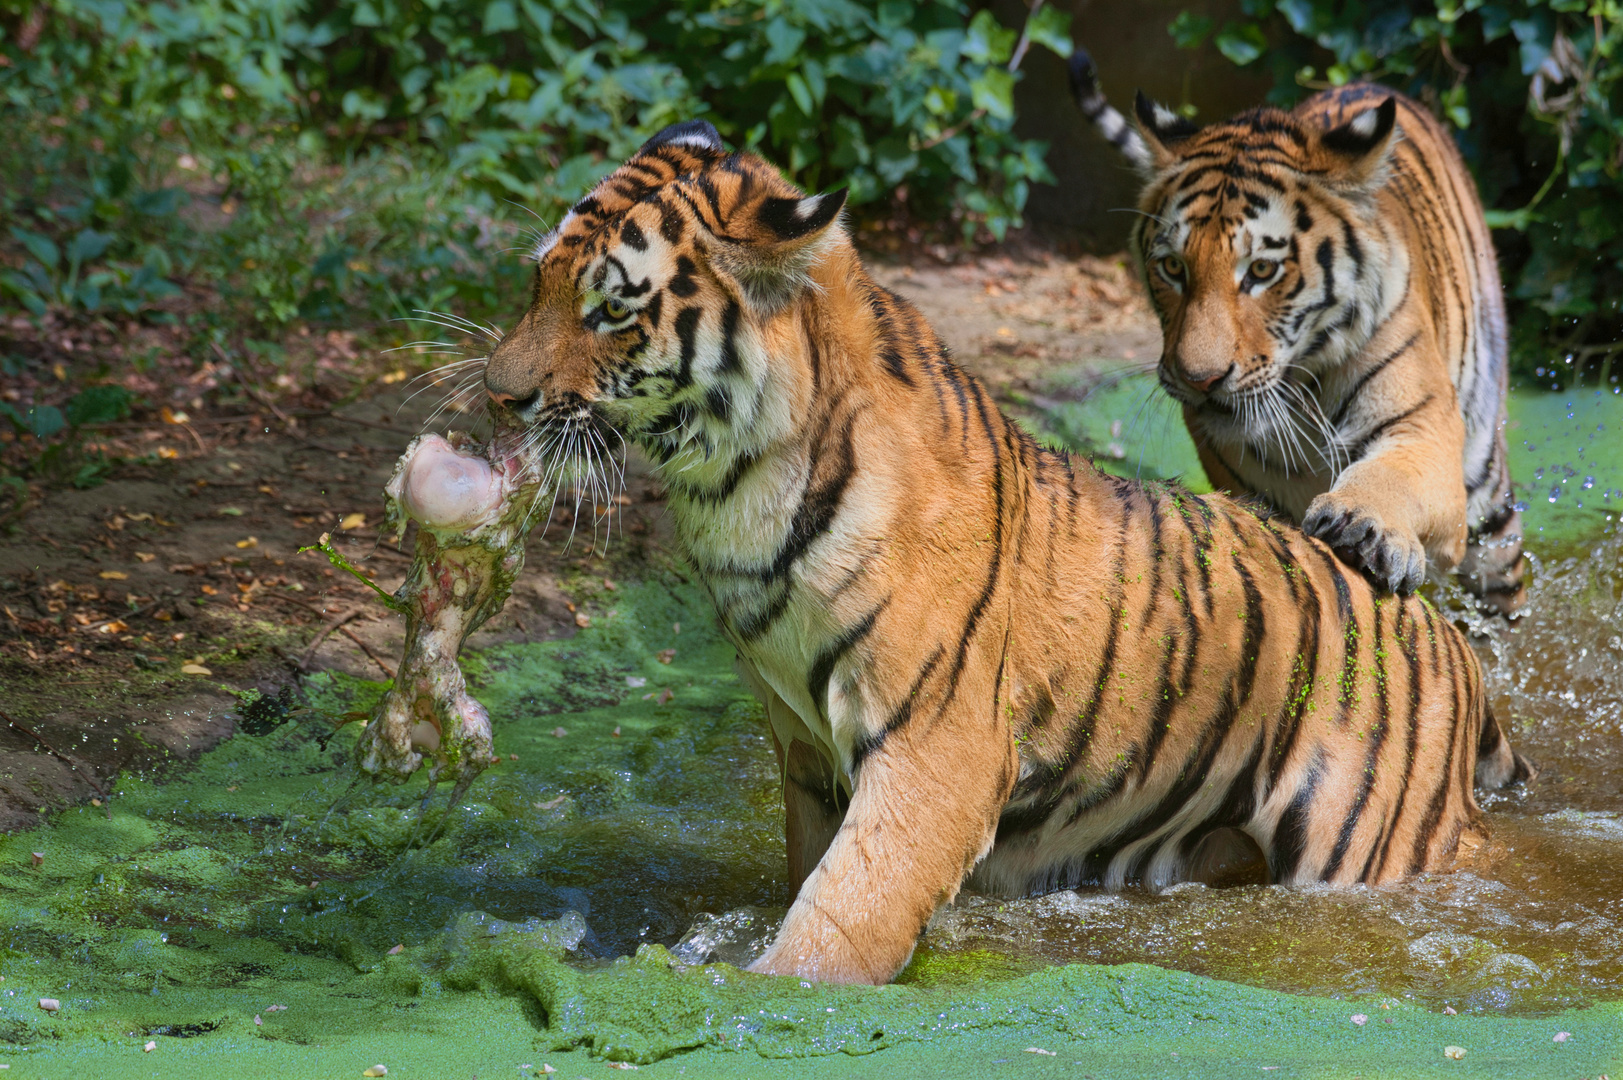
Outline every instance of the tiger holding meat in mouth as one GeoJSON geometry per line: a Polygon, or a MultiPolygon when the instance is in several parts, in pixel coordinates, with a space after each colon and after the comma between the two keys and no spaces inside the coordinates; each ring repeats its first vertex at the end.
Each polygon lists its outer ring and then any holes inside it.
{"type": "Polygon", "coordinates": [[[1524,604],[1527,569],[1506,451],[1507,335],[1496,256],[1473,181],[1447,132],[1423,107],[1391,90],[1361,83],[1324,91],[1289,112],[1263,107],[1202,129],[1139,94],[1136,130],[1104,99],[1089,55],[1078,49],[1071,61],[1072,88],[1083,111],[1146,177],[1130,242],[1165,336],[1158,378],[1179,403],[1206,472],[1214,487],[1261,497],[1393,592],[1412,592],[1432,571],[1453,571],[1485,607],[1511,615],[1524,604]]]}
{"type": "Polygon", "coordinates": [[[1473,781],[1496,786],[1530,775],[1488,710],[1477,660],[1458,631],[1423,599],[1385,597],[1315,540],[1246,503],[1107,477],[1086,462],[1036,445],[952,359],[918,311],[868,277],[840,222],[843,192],[805,196],[756,155],[729,152],[708,123],[669,127],[596,187],[539,245],[530,306],[490,355],[483,379],[492,399],[530,427],[552,470],[583,479],[602,462],[583,449],[618,433],[647,452],[666,487],[679,547],[710,594],[746,681],[763,702],[784,777],[789,875],[797,897],[758,971],[836,982],[885,983],[902,970],[931,915],[970,879],[977,889],[1014,896],[1084,884],[1161,886],[1194,877],[1235,842],[1251,845],[1275,882],[1386,882],[1449,863],[1461,835],[1478,827],[1473,781]]]}

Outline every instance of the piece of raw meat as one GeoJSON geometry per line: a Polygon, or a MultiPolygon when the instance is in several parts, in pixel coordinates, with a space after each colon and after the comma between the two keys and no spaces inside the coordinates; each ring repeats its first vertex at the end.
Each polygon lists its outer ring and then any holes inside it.
{"type": "Polygon", "coordinates": [[[410,517],[418,523],[413,564],[395,598],[406,617],[406,640],[397,676],[362,734],[356,753],[359,769],[375,778],[403,782],[428,762],[430,781],[452,780],[463,790],[492,760],[492,730],[487,710],[469,694],[457,658],[465,639],[503,606],[524,560],[524,547],[543,484],[532,455],[524,454],[522,433],[499,420],[488,444],[457,432],[419,436],[408,446],[386,488],[389,525],[399,534],[410,517]]]}

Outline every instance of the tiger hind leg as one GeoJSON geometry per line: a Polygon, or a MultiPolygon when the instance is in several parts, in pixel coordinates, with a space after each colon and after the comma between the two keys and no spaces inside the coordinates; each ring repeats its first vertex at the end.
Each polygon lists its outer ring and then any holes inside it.
{"type": "Polygon", "coordinates": [[[1528,562],[1523,551],[1523,535],[1521,518],[1507,491],[1500,505],[1470,536],[1465,557],[1459,566],[1458,575],[1462,586],[1475,597],[1484,609],[1506,616],[1514,616],[1525,605],[1527,596],[1528,562]]]}
{"type": "Polygon", "coordinates": [[[1484,789],[1498,789],[1532,781],[1538,774],[1538,767],[1512,748],[1489,707],[1485,712],[1479,740],[1474,783],[1484,789]]]}

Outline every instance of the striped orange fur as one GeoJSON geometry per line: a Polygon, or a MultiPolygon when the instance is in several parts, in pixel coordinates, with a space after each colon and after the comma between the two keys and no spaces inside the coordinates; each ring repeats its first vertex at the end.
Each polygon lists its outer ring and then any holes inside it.
{"type": "Polygon", "coordinates": [[[763,702],[785,776],[787,848],[796,901],[757,970],[839,982],[886,982],[902,968],[932,913],[964,885],[1014,896],[1085,883],[1165,885],[1197,873],[1214,836],[1244,834],[1277,882],[1380,882],[1447,865],[1461,834],[1479,821],[1472,780],[1498,785],[1528,774],[1487,711],[1478,663],[1460,633],[1421,598],[1391,598],[1339,564],[1326,546],[1246,502],[1109,478],[1086,462],[1036,445],[951,358],[917,310],[869,278],[839,222],[841,193],[806,197],[756,156],[727,152],[707,124],[665,131],[596,188],[541,244],[531,306],[491,355],[484,379],[492,397],[517,413],[564,476],[596,467],[574,448],[617,432],[649,454],[666,486],[680,548],[711,595],[744,677],[763,702]]]}
{"type": "Polygon", "coordinates": [[[1457,570],[1463,583],[1489,606],[1511,613],[1524,602],[1526,568],[1506,457],[1507,340],[1495,252],[1472,179],[1446,130],[1420,105],[1387,88],[1361,83],[1319,93],[1290,112],[1264,107],[1199,128],[1139,95],[1136,132],[1102,97],[1085,52],[1072,62],[1073,85],[1084,112],[1146,175],[1131,244],[1165,333],[1160,382],[1178,402],[1214,486],[1260,496],[1393,591],[1413,591],[1431,571],[1457,570]]]}

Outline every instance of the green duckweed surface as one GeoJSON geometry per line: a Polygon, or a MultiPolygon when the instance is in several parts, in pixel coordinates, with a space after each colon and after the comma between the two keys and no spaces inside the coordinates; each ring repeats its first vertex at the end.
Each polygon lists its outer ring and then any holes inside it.
{"type": "MultiPolygon", "coordinates": [[[[1619,543],[1610,528],[1623,498],[1623,412],[1614,400],[1521,396],[1516,402],[1517,473],[1528,482],[1528,528],[1543,558],[1536,616],[1494,645],[1513,654],[1494,670],[1496,703],[1546,767],[1550,785],[1491,806],[1495,828],[1517,852],[1502,873],[1449,875],[1385,890],[1180,889],[1161,896],[1069,893],[1017,902],[970,897],[938,919],[896,987],[838,989],[747,975],[731,966],[757,954],[787,903],[776,771],[757,707],[738,683],[702,593],[673,576],[598,595],[591,626],[568,641],[492,648],[468,663],[504,756],[455,807],[423,788],[353,785],[350,726],[333,733],[332,718],[369,705],[382,686],[327,675],[311,684],[306,710],[259,710],[261,735],[238,735],[183,772],[122,776],[109,808],[71,808],[0,842],[0,1057],[6,1077],[356,1076],[378,1063],[393,1077],[600,1076],[611,1062],[694,1076],[946,1074],[1120,1077],[1587,1077],[1623,1073],[1623,799],[1603,775],[1623,764],[1623,657],[1604,653],[1620,626],[1619,543]]],[[[1108,426],[1119,401],[1077,421],[1108,426]]]]}

